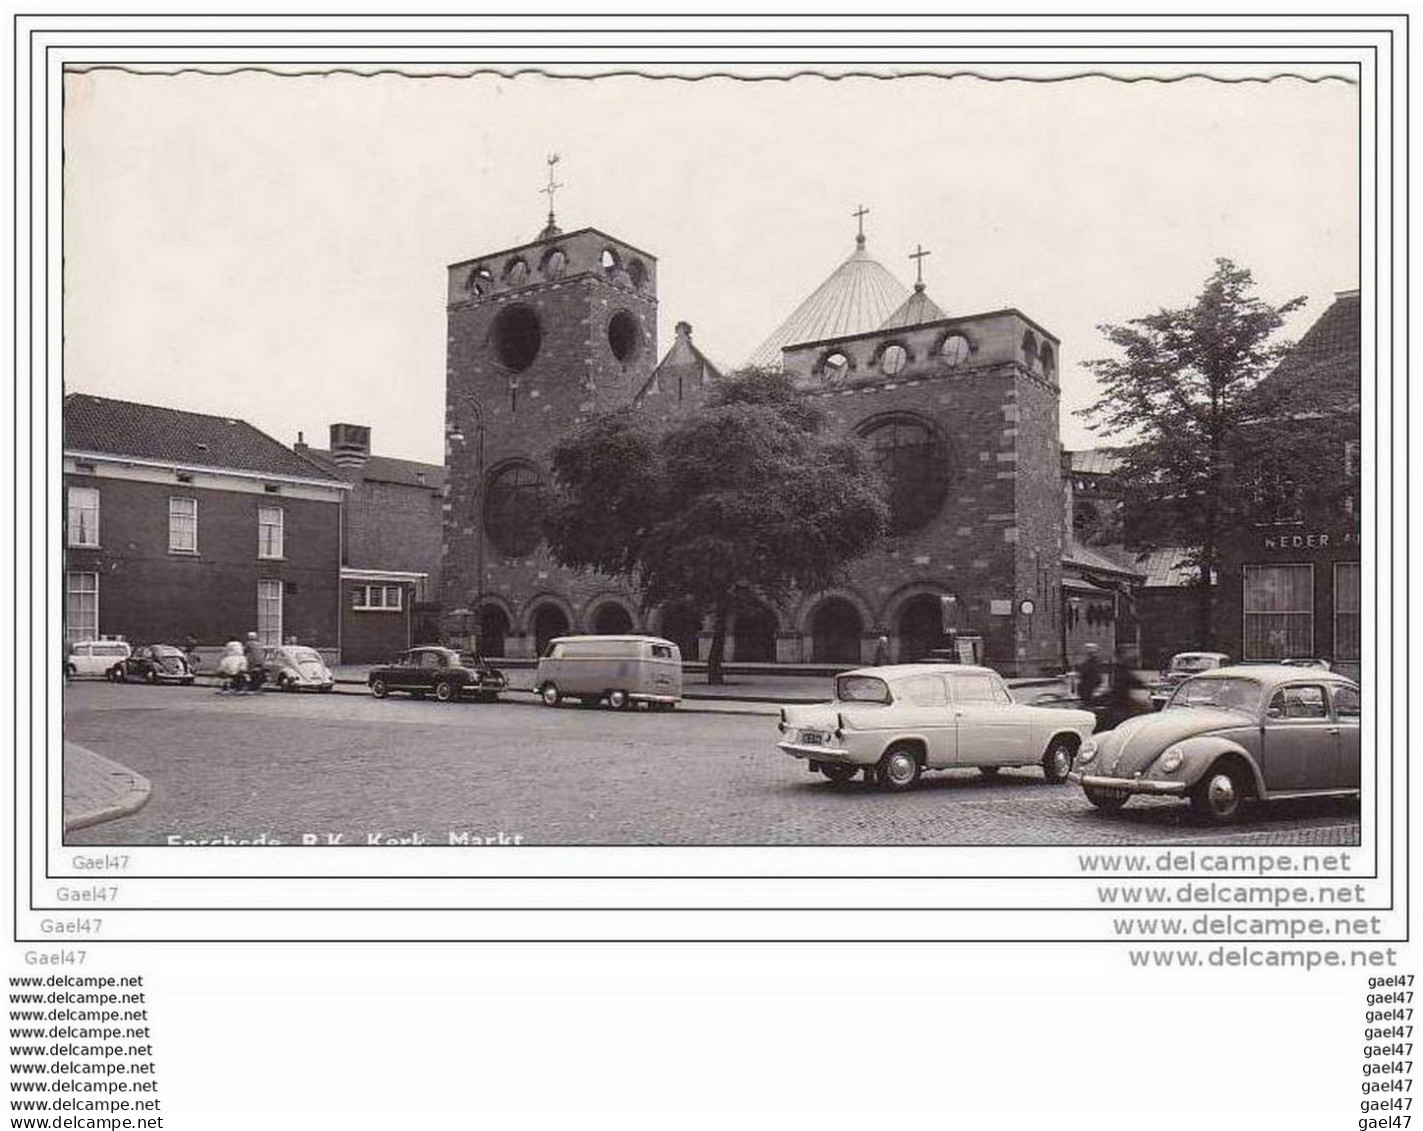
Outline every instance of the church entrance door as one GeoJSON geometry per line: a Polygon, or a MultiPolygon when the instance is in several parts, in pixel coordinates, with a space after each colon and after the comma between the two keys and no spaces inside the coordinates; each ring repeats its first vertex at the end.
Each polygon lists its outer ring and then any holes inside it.
{"type": "Polygon", "coordinates": [[[947,638],[942,631],[942,609],[939,597],[932,594],[922,594],[907,601],[900,611],[897,628],[899,639],[899,663],[915,662],[926,658],[931,650],[947,646],[947,638]]]}
{"type": "Polygon", "coordinates": [[[831,598],[818,607],[812,618],[812,658],[815,663],[839,663],[860,664],[860,641],[864,626],[860,614],[851,603],[841,598],[831,598]]]}
{"type": "Polygon", "coordinates": [[[505,657],[506,639],[510,628],[508,616],[500,606],[486,604],[480,608],[477,635],[479,652],[486,657],[505,657]]]}
{"type": "Polygon", "coordinates": [[[535,639],[535,655],[542,656],[547,648],[549,641],[555,637],[569,634],[569,621],[561,609],[554,605],[546,604],[538,608],[533,619],[533,628],[535,639]]]}

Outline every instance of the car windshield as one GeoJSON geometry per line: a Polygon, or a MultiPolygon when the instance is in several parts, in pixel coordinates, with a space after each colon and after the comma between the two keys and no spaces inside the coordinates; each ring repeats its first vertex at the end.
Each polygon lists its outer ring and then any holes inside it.
{"type": "Polygon", "coordinates": [[[152,651],[155,656],[160,658],[181,656],[182,652],[178,649],[174,647],[161,645],[152,647],[152,651]]]}
{"type": "Polygon", "coordinates": [[[292,647],[288,649],[288,654],[293,661],[297,663],[321,663],[321,656],[313,649],[305,647],[292,647]]]}
{"type": "Polygon", "coordinates": [[[891,699],[888,686],[884,680],[871,676],[841,676],[836,679],[836,698],[842,701],[868,703],[889,703],[891,699]]]}
{"type": "Polygon", "coordinates": [[[464,652],[459,655],[460,664],[466,667],[477,668],[481,668],[485,666],[485,662],[481,656],[477,653],[464,652]]]}
{"type": "Polygon", "coordinates": [[[1212,669],[1218,664],[1214,657],[1191,655],[1189,656],[1178,656],[1172,659],[1171,671],[1182,672],[1200,672],[1212,669]]]}
{"type": "Polygon", "coordinates": [[[1178,688],[1166,705],[1166,709],[1211,707],[1253,714],[1258,708],[1262,691],[1262,685],[1256,680],[1238,677],[1216,678],[1190,678],[1178,688]]]}

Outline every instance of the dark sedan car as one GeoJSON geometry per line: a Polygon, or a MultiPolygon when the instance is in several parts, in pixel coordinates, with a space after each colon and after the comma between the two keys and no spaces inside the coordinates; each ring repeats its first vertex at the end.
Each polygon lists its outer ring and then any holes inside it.
{"type": "Polygon", "coordinates": [[[163,683],[194,684],[194,674],[183,652],[175,646],[161,644],[136,647],[123,662],[119,677],[121,681],[140,680],[152,684],[163,683]]]}
{"type": "Polygon", "coordinates": [[[383,698],[393,691],[403,691],[420,698],[430,694],[443,703],[463,698],[492,701],[508,686],[505,676],[478,656],[438,646],[423,646],[401,653],[389,663],[372,669],[368,676],[368,683],[374,697],[383,698]]]}

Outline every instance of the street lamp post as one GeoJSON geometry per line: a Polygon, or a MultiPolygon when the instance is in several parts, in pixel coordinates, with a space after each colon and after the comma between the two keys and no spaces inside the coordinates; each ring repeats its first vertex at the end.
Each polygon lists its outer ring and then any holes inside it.
{"type": "MultiPolygon", "coordinates": [[[[483,502],[484,477],[485,424],[482,407],[472,395],[450,388],[446,412],[446,490],[448,498],[449,481],[454,445],[467,443],[467,434],[461,426],[456,405],[461,409],[466,408],[472,413],[474,422],[474,479],[477,510],[474,523],[476,580],[473,601],[473,614],[477,626],[483,604],[484,564],[484,533],[482,516],[477,509],[483,502]]],[[[462,613],[461,628],[469,635],[469,610],[462,606],[457,612],[462,613]]]]}

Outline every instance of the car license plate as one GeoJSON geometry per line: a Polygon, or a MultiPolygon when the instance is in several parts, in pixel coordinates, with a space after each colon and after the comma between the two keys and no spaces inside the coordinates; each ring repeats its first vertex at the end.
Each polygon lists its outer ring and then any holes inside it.
{"type": "Polygon", "coordinates": [[[825,737],[822,733],[815,731],[802,731],[801,736],[801,743],[809,745],[821,745],[825,742],[825,737]]]}

